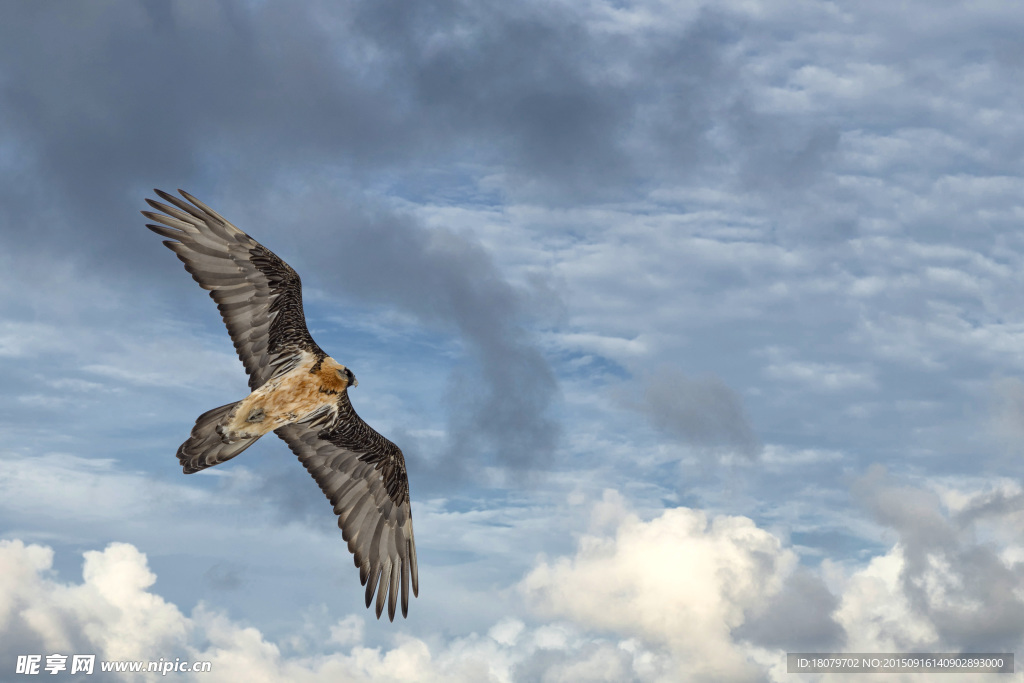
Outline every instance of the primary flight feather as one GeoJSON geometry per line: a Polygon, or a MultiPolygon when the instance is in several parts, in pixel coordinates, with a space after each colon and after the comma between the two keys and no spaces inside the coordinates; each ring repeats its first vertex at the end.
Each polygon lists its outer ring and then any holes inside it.
{"type": "Polygon", "coordinates": [[[186,475],[230,460],[272,430],[287,443],[329,499],[360,574],[368,608],[376,591],[376,616],[380,618],[386,601],[392,621],[400,592],[402,616],[407,616],[410,581],[413,594],[418,596],[418,575],[406,468],[402,451],[359,418],[348,399],[348,388],[358,386],[352,371],[328,356],[310,337],[303,314],[300,277],[283,260],[191,195],[179,189],[186,201],[157,189],[155,193],[168,204],[145,199],[158,212],[142,211],[144,217],[156,222],[146,227],[169,240],[163,243],[176,254],[190,274],[214,299],[249,378],[250,395],[241,400],[206,412],[198,418],[189,438],[176,453],[186,475]]]}

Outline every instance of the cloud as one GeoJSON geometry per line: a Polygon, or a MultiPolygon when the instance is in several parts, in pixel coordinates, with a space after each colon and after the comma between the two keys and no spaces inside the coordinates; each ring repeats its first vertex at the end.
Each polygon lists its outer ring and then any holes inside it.
{"type": "Polygon", "coordinates": [[[548,465],[558,437],[558,426],[548,413],[559,389],[553,371],[526,329],[533,322],[528,305],[533,294],[529,289],[513,286],[495,263],[491,254],[470,234],[439,227],[426,229],[412,216],[367,202],[347,201],[346,220],[338,225],[338,197],[322,186],[323,192],[304,192],[290,196],[275,196],[264,215],[273,215],[276,210],[291,213],[291,220],[314,226],[311,243],[322,241],[330,248],[310,251],[306,258],[317,266],[320,281],[334,284],[342,291],[372,305],[397,309],[419,321],[425,328],[457,333],[465,355],[446,384],[439,377],[430,393],[448,402],[448,441],[439,462],[423,466],[425,472],[439,469],[446,482],[468,475],[469,461],[492,461],[516,474],[548,465]]]}
{"type": "MultiPolygon", "coordinates": [[[[571,681],[621,680],[658,670],[663,661],[639,643],[593,639],[573,627],[553,625],[530,627],[511,617],[499,621],[488,632],[430,642],[397,633],[388,647],[367,647],[361,618],[350,614],[328,627],[300,633],[278,644],[255,628],[239,623],[201,603],[188,616],[151,590],[156,578],[149,569],[146,556],[129,544],[113,543],[102,551],[86,551],[81,583],[63,583],[52,575],[53,552],[48,547],[0,540],[0,636],[0,668],[12,672],[18,654],[97,654],[97,660],[126,659],[142,661],[210,661],[211,672],[173,674],[180,680],[213,683],[242,680],[311,682],[326,680],[442,683],[508,682],[515,680],[571,681]]],[[[89,680],[162,680],[157,674],[102,674],[98,670],[89,680]]]]}
{"type": "Polygon", "coordinates": [[[675,367],[665,365],[647,379],[643,402],[633,406],[647,417],[656,428],[683,442],[713,451],[722,450],[737,452],[748,457],[756,457],[762,448],[747,419],[741,398],[718,377],[691,378],[675,367]]]}
{"type": "MultiPolygon", "coordinates": [[[[135,211],[141,204],[144,178],[187,186],[216,206],[216,198],[195,188],[219,159],[234,167],[234,150],[306,168],[329,162],[338,172],[339,159],[373,173],[437,150],[436,139],[451,139],[452,99],[411,113],[393,86],[435,76],[406,71],[418,62],[370,58],[372,69],[392,76],[366,77],[367,56],[430,49],[419,22],[431,18],[417,15],[394,24],[371,7],[342,15],[326,4],[306,12],[277,12],[269,7],[224,5],[204,12],[176,3],[160,11],[125,0],[79,14],[81,29],[53,53],[41,52],[18,31],[5,33],[5,49],[23,57],[0,96],[7,120],[25,151],[18,172],[29,172],[54,189],[50,198],[9,190],[10,225],[35,223],[29,217],[53,213],[38,231],[11,231],[4,239],[6,246],[34,252],[48,244],[73,245],[65,255],[82,270],[101,261],[107,273],[120,272],[124,309],[152,305],[136,292],[162,287],[177,294],[191,285],[193,302],[204,298],[146,234],[135,211]],[[82,233],[80,215],[97,224],[139,226],[133,238],[120,229],[82,233]],[[196,97],[205,102],[201,112],[186,103],[196,97]],[[67,74],[53,82],[50,67],[67,74]],[[123,285],[146,278],[144,288],[123,285]],[[96,78],[110,69],[118,78],[96,78]],[[149,269],[161,258],[167,267],[149,269]]],[[[467,350],[464,373],[453,377],[448,391],[439,379],[437,392],[451,399],[446,474],[461,475],[467,458],[483,452],[511,471],[522,472],[549,462],[559,430],[548,412],[558,390],[554,374],[526,330],[530,293],[513,288],[474,236],[443,229],[427,230],[411,217],[353,192],[343,197],[334,192],[335,172],[310,174],[322,196],[272,194],[278,206],[237,218],[227,208],[222,211],[278,251],[292,231],[324,240],[331,248],[313,248],[302,275],[337,287],[358,300],[411,313],[419,323],[457,334],[467,350]]],[[[222,354],[136,340],[129,357],[109,352],[78,367],[113,381],[163,386],[204,384],[220,374],[182,372],[197,358],[204,366],[222,354]],[[152,357],[174,360],[172,375],[150,367],[152,357]]],[[[242,162],[240,172],[217,174],[236,206],[257,205],[280,178],[267,164],[242,162]]],[[[562,25],[526,21],[517,29],[484,12],[473,14],[486,26],[516,34],[474,44],[496,46],[495,60],[516,64],[520,37],[541,40],[562,25]]],[[[11,356],[46,350],[27,341],[46,332],[22,322],[0,331],[0,355],[11,356]]],[[[65,20],[42,7],[18,16],[22,30],[59,31],[65,20]]],[[[422,61],[422,69],[461,69],[460,44],[442,40],[433,57],[449,66],[422,61]]],[[[572,135],[583,129],[594,106],[573,107],[572,135]]],[[[118,327],[123,313],[103,311],[92,324],[118,327]]],[[[505,124],[484,118],[485,130],[505,124]]],[[[553,136],[574,148],[583,144],[553,136]]],[[[556,100],[562,89],[547,89],[556,100]]],[[[550,149],[550,139],[536,149],[550,149]]]]}
{"type": "MultiPolygon", "coordinates": [[[[354,613],[359,596],[323,588],[349,560],[316,486],[276,442],[200,479],[151,481],[178,475],[172,452],[199,411],[239,397],[244,379],[211,304],[140,224],[139,199],[152,185],[190,188],[291,261],[304,276],[313,323],[329,321],[340,340],[323,347],[384,379],[363,383],[353,399],[369,421],[407,450],[424,562],[437,572],[417,614],[444,613],[441,635],[377,646],[373,628],[342,627],[332,653],[377,666],[383,661],[499,678],[680,678],[676,650],[626,621],[597,635],[569,615],[539,626],[489,594],[544,549],[551,568],[577,559],[564,545],[581,522],[557,500],[618,485],[652,521],[679,503],[747,516],[787,547],[825,562],[778,575],[778,591],[746,609],[728,637],[761,677],[791,680],[766,664],[786,642],[839,643],[838,622],[849,647],[957,647],[988,642],[1019,645],[1020,492],[1005,480],[1020,479],[1022,389],[1011,376],[1024,366],[1020,234],[1024,116],[1019,78],[1024,13],[1014,4],[905,3],[695,2],[589,0],[485,5],[457,0],[430,0],[396,12],[396,3],[204,3],[113,0],[98,4],[21,3],[6,13],[0,29],[0,347],[4,490],[3,520],[13,536],[56,544],[58,569],[69,551],[125,539],[148,551],[168,601],[215,600],[261,626],[226,620],[225,652],[262,661],[274,675],[312,676],[318,664],[278,636],[293,604],[326,595],[354,613]],[[686,468],[685,490],[668,486],[681,444],[704,458],[760,451],[758,466],[686,468]],[[500,484],[551,463],[546,481],[516,501],[500,484]],[[324,574],[265,596],[260,614],[244,597],[298,571],[324,574]],[[848,497],[842,478],[881,460],[892,474],[868,478],[848,497]],[[473,481],[451,500],[431,499],[463,472],[473,481]],[[317,524],[284,524],[264,512],[275,505],[293,520],[308,508],[317,524]],[[628,374],[637,381],[637,409],[622,410],[628,374]],[[400,339],[374,334],[402,325],[400,339]],[[31,455],[73,451],[78,459],[31,455]],[[995,591],[1014,596],[1000,608],[995,591]],[[530,283],[539,272],[554,286],[530,283]]],[[[590,535],[614,546],[618,527],[590,535]]]]}
{"type": "Polygon", "coordinates": [[[831,592],[820,576],[808,569],[801,567],[787,577],[781,590],[770,597],[766,603],[753,611],[744,624],[733,630],[733,637],[742,640],[747,640],[765,648],[784,650],[790,652],[842,652],[846,637],[845,630],[836,622],[834,614],[839,604],[838,598],[831,592]]]}
{"type": "Polygon", "coordinates": [[[145,557],[133,545],[121,543],[110,544],[103,552],[86,551],[82,585],[59,584],[46,577],[52,567],[53,553],[49,548],[15,541],[0,541],[0,561],[5,569],[1,593],[0,632],[5,633],[3,658],[5,670],[10,671],[17,654],[39,653],[38,649],[27,651],[13,648],[35,647],[67,654],[94,652],[107,659],[172,658],[180,652],[180,643],[186,635],[186,620],[177,608],[147,590],[157,579],[146,567],[145,557]],[[23,634],[12,642],[5,636],[23,634]]]}
{"type": "MultiPolygon", "coordinates": [[[[854,370],[835,364],[826,364],[803,361],[789,361],[776,359],[764,368],[765,375],[771,378],[791,382],[798,382],[816,391],[839,391],[876,388],[876,382],[871,372],[854,370]]],[[[769,355],[778,356],[773,353],[769,355]]]]}
{"type": "Polygon", "coordinates": [[[761,461],[767,465],[782,466],[805,466],[842,460],[844,456],[842,452],[822,449],[790,449],[774,444],[766,444],[763,450],[761,461]]]}
{"type": "Polygon", "coordinates": [[[661,151],[661,169],[678,168],[680,156],[696,160],[718,112],[733,99],[722,83],[730,23],[726,14],[703,12],[678,22],[685,39],[648,30],[611,34],[594,22],[607,12],[602,6],[555,9],[541,2],[507,8],[444,0],[396,13],[393,4],[315,3],[295,12],[264,4],[222,4],[200,12],[182,2],[156,8],[133,0],[122,0],[64,15],[47,4],[19,9],[0,32],[0,54],[12,65],[0,94],[4,123],[20,163],[1,196],[10,215],[23,218],[46,211],[59,218],[7,237],[38,246],[57,236],[76,239],[91,256],[139,253],[143,239],[124,241],[116,230],[79,237],[70,223],[83,212],[96,221],[121,223],[129,218],[128,196],[153,183],[205,185],[231,177],[267,187],[286,169],[330,166],[357,177],[367,172],[379,180],[420,185],[417,175],[435,169],[439,159],[459,158],[509,176],[508,189],[519,187],[560,203],[570,196],[598,197],[629,186],[629,179],[644,176],[641,151],[661,151]],[[45,50],[31,35],[60,36],[45,50]],[[664,85],[652,90],[648,78],[664,85]],[[25,171],[38,182],[25,182],[25,171]]]}
{"type": "MultiPolygon", "coordinates": [[[[732,639],[731,632],[743,624],[747,613],[763,608],[782,588],[796,561],[795,554],[747,518],[721,516],[710,520],[702,511],[672,507],[647,523],[624,510],[613,536],[587,535],[580,539],[576,555],[542,562],[521,581],[520,588],[537,611],[550,617],[563,618],[583,627],[614,632],[621,637],[633,637],[670,650],[680,665],[677,674],[691,680],[741,681],[753,678],[756,667],[732,639]]],[[[606,496],[604,508],[617,497],[610,492],[606,496]]]]}
{"type": "Polygon", "coordinates": [[[144,554],[128,543],[112,543],[102,551],[86,551],[81,582],[63,582],[53,570],[53,550],[17,540],[0,541],[0,666],[12,668],[15,655],[37,653],[96,653],[99,659],[175,659],[213,662],[212,673],[179,676],[184,680],[316,681],[331,678],[354,681],[438,682],[515,681],[786,681],[785,652],[801,649],[848,652],[1014,650],[1022,640],[1012,616],[1019,613],[1015,590],[1004,578],[1024,564],[1020,540],[999,540],[999,554],[965,536],[960,554],[932,553],[924,564],[917,558],[917,525],[941,534],[964,534],[958,520],[977,528],[987,520],[1005,531],[1008,515],[1020,515],[1024,505],[992,505],[997,492],[942,493],[959,512],[934,515],[939,496],[886,481],[884,473],[872,472],[857,486],[878,493],[870,502],[902,537],[885,553],[848,570],[827,561],[819,568],[797,566],[795,553],[777,537],[742,516],[710,516],[690,508],[668,508],[644,522],[616,491],[608,491],[592,508],[591,527],[572,554],[539,559],[513,587],[525,600],[529,614],[502,617],[477,633],[416,638],[396,626],[386,645],[368,646],[365,615],[327,615],[276,640],[202,602],[187,614],[152,590],[157,581],[144,554]],[[996,608],[994,624],[1005,627],[1001,634],[983,626],[978,617],[996,608]],[[991,560],[1003,567],[1001,571],[984,570],[991,560]],[[995,606],[996,598],[1010,602],[1006,611],[995,606]],[[972,585],[995,578],[996,586],[972,585]]]}
{"type": "Polygon", "coordinates": [[[221,562],[212,565],[205,573],[204,577],[211,586],[219,590],[235,590],[242,586],[244,582],[243,575],[243,570],[240,564],[232,562],[221,562]]]}
{"type": "MultiPolygon", "coordinates": [[[[885,557],[874,560],[875,585],[898,594],[893,608],[902,614],[900,629],[871,629],[876,640],[900,649],[927,646],[969,651],[1008,651],[1019,645],[1024,635],[1024,598],[1017,589],[1024,574],[1024,565],[980,537],[985,528],[980,521],[1013,524],[1024,508],[1020,495],[1009,497],[982,492],[970,495],[962,513],[951,513],[935,491],[903,485],[881,466],[874,466],[854,485],[854,490],[877,521],[898,533],[899,542],[885,557]],[[902,628],[904,621],[923,625],[908,631],[902,628]]],[[[1013,532],[1011,547],[1021,545],[1021,539],[1013,532]]]]}
{"type": "Polygon", "coordinates": [[[1019,444],[1024,443],[1024,381],[1014,377],[1001,377],[993,380],[990,389],[991,393],[990,418],[990,429],[1003,446],[1017,453],[1021,448],[1019,444]]]}
{"type": "Polygon", "coordinates": [[[854,574],[846,584],[836,618],[848,635],[847,647],[853,652],[901,652],[934,651],[937,639],[935,630],[928,620],[915,613],[903,590],[901,576],[905,565],[901,550],[894,547],[889,553],[872,559],[867,567],[854,574]]]}
{"type": "Polygon", "coordinates": [[[796,555],[778,538],[743,517],[710,517],[698,510],[671,507],[649,521],[641,521],[612,490],[593,509],[594,531],[581,537],[574,555],[540,560],[518,586],[536,612],[599,633],[637,639],[649,650],[669,655],[668,670],[684,680],[790,680],[780,663],[786,651],[880,652],[1013,652],[1023,640],[1019,582],[1024,563],[1019,521],[1024,511],[1019,485],[1004,491],[945,491],[940,498],[956,503],[946,510],[935,492],[896,484],[882,471],[874,468],[853,487],[881,524],[896,531],[899,538],[886,552],[847,570],[828,559],[818,568],[796,566],[796,555]]]}

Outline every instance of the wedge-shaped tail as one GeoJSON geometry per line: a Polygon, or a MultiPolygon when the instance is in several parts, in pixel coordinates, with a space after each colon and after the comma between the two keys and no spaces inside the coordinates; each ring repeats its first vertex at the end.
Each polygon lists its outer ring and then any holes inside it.
{"type": "Polygon", "coordinates": [[[226,424],[232,411],[240,402],[236,402],[207,411],[198,418],[189,439],[180,446],[177,452],[177,456],[186,474],[193,473],[224,462],[236,456],[258,440],[259,436],[241,439],[228,443],[224,443],[217,427],[226,424]]]}

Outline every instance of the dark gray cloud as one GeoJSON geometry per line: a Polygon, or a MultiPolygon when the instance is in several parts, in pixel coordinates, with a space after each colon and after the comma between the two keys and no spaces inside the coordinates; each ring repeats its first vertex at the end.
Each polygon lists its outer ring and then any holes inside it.
{"type": "Polygon", "coordinates": [[[809,570],[802,567],[788,577],[783,587],[759,613],[752,615],[738,628],[733,631],[733,636],[738,639],[750,641],[764,647],[781,649],[789,651],[841,651],[845,641],[845,632],[832,616],[839,604],[838,598],[831,593],[820,577],[809,570]]]}
{"type": "MultiPolygon", "coordinates": [[[[13,9],[0,29],[0,53],[7,67],[0,88],[0,112],[15,163],[0,170],[0,201],[9,224],[33,226],[4,235],[8,247],[45,248],[103,269],[126,284],[145,276],[145,291],[178,275],[154,266],[165,256],[138,226],[138,201],[151,185],[185,186],[214,204],[220,195],[236,206],[262,205],[267,192],[294,184],[295,177],[324,190],[312,210],[277,194],[279,222],[263,233],[258,220],[235,219],[275,250],[278,234],[329,235],[331,247],[310,258],[314,278],[370,301],[411,312],[424,322],[457,333],[466,345],[468,364],[447,384],[446,399],[452,403],[448,471],[481,454],[519,472],[550,459],[558,430],[547,414],[557,388],[549,366],[525,332],[529,294],[510,287],[473,238],[441,230],[425,231],[412,219],[366,203],[361,193],[382,187],[416,188],[417,175],[454,159],[504,172],[506,189],[555,202],[621,196],[639,180],[685,175],[701,163],[718,164],[706,134],[724,123],[747,137],[778,137],[756,124],[757,112],[737,105],[728,47],[738,39],[735,20],[722,13],[700,12],[678,32],[611,32],[600,30],[574,10],[543,5],[484,5],[446,0],[409,6],[386,3],[307,4],[301,11],[273,4],[158,4],[120,0],[98,7],[67,8],[45,2],[13,9]],[[342,200],[322,183],[328,178],[349,188],[342,200]]],[[[756,447],[728,412],[730,398],[713,387],[715,406],[704,416],[681,414],[658,424],[707,446],[722,441],[748,451],[756,447]],[[729,426],[701,424],[709,419],[733,420],[729,426]]]]}
{"type": "MultiPolygon", "coordinates": [[[[366,381],[353,401],[408,454],[415,499],[483,463],[517,473],[539,469],[558,450],[557,385],[532,333],[539,291],[517,285],[526,270],[551,271],[570,312],[548,338],[635,340],[607,361],[642,374],[683,356],[690,371],[654,375],[636,408],[660,431],[712,461],[724,453],[756,454],[762,438],[779,458],[691,480],[686,502],[750,515],[763,525],[791,524],[793,542],[849,561],[885,551],[864,539],[845,492],[834,490],[844,471],[880,461],[937,475],[1018,476],[1024,390],[1015,379],[1000,384],[992,423],[972,410],[986,394],[985,380],[1021,370],[1020,183],[1022,164],[1020,10],[1007,3],[980,11],[951,4],[863,3],[839,12],[827,3],[718,3],[712,11],[681,3],[475,3],[457,0],[283,3],[122,0],[72,4],[44,1],[7,4],[0,32],[0,345],[5,376],[0,430],[15,453],[58,451],[117,459],[204,490],[218,486],[215,476],[183,480],[172,453],[199,411],[238,397],[244,380],[209,301],[140,223],[141,196],[152,186],[189,188],[298,267],[318,315],[341,300],[408,320],[459,350],[430,365],[428,398],[419,377],[386,397],[366,381]],[[489,222],[476,235],[430,227],[448,209],[489,222]],[[978,449],[979,433],[993,427],[1009,446],[1002,460],[978,449]],[[405,202],[434,213],[430,222],[394,209],[405,202]],[[450,441],[435,435],[446,419],[450,441]]],[[[867,508],[901,540],[906,595],[950,647],[1014,645],[1021,631],[1018,600],[999,601],[1020,586],[1018,571],[985,543],[995,526],[1002,541],[1019,521],[1021,498],[1010,489],[978,497],[954,515],[932,495],[874,474],[856,488],[867,508]],[[927,586],[945,586],[951,602],[938,601],[927,586]]],[[[641,462],[652,436],[633,412],[622,416],[606,399],[622,376],[585,361],[558,366],[574,383],[565,411],[567,481],[646,494],[675,464],[641,462]]],[[[343,548],[321,492],[280,442],[270,438],[216,475],[247,469],[247,499],[331,537],[314,548],[343,548]]],[[[762,644],[838,643],[831,597],[820,582],[798,572],[764,614],[750,616],[744,636],[762,644]]],[[[189,601],[195,587],[233,583],[231,569],[203,578],[213,558],[169,579],[189,601]]],[[[470,570],[431,584],[423,599],[483,575],[476,546],[470,570]]],[[[59,533],[63,526],[19,512],[7,526],[59,533]]],[[[520,548],[525,556],[566,530],[550,523],[520,548]]],[[[246,592],[270,572],[248,572],[245,590],[217,595],[242,610],[246,592]]],[[[223,515],[205,538],[223,553],[223,515]]],[[[320,343],[346,363],[350,349],[323,336],[320,343]]],[[[424,567],[442,553],[423,533],[424,567]]],[[[277,624],[298,602],[281,596],[277,624]]],[[[606,671],[630,670],[616,650],[606,671]]],[[[594,351],[567,341],[571,358],[594,351]]]]}
{"type": "MultiPolygon", "coordinates": [[[[315,268],[320,286],[337,287],[364,302],[397,308],[415,317],[426,327],[456,333],[465,350],[464,360],[447,384],[439,377],[432,393],[450,405],[449,442],[440,463],[445,477],[462,475],[468,462],[480,464],[491,462],[520,473],[550,462],[559,429],[548,413],[558,389],[554,374],[526,330],[531,320],[529,306],[533,293],[513,286],[504,278],[488,252],[473,237],[442,228],[424,229],[412,217],[364,202],[352,202],[324,193],[278,196],[260,212],[265,217],[281,215],[304,228],[309,244],[327,245],[305,254],[305,260],[315,268]],[[338,220],[340,202],[344,221],[338,220]]],[[[409,451],[412,460],[421,455],[414,444],[409,451]]]]}
{"type": "MultiPolygon", "coordinates": [[[[166,184],[187,186],[214,204],[201,187],[245,187],[231,197],[235,204],[257,203],[286,171],[356,173],[371,184],[376,174],[436,162],[436,157],[478,149],[492,161],[508,159],[529,172],[552,165],[551,178],[622,166],[611,130],[627,119],[624,105],[581,72],[587,63],[564,44],[587,38],[567,17],[512,17],[447,3],[401,8],[369,4],[311,6],[300,12],[273,5],[243,6],[235,3],[158,5],[125,1],[64,12],[58,5],[42,3],[8,17],[0,34],[7,69],[0,90],[4,122],[17,138],[16,184],[5,183],[3,202],[10,224],[33,224],[33,229],[5,234],[9,246],[60,245],[73,260],[102,261],[106,270],[130,280],[146,275],[146,288],[182,275],[165,268],[139,268],[167,258],[138,225],[143,187],[166,184]],[[435,40],[438,20],[458,12],[469,41],[435,40]]],[[[414,313],[422,322],[458,334],[467,348],[467,379],[450,394],[460,409],[452,419],[452,460],[491,452],[500,464],[518,470],[546,460],[558,431],[546,414],[557,387],[551,369],[524,331],[524,295],[507,284],[487,253],[470,237],[442,230],[426,231],[409,217],[324,194],[313,207],[279,205],[280,224],[261,235],[257,222],[234,219],[276,250],[275,231],[323,236],[331,247],[311,255],[307,263],[320,270],[311,279],[370,301],[414,313]],[[294,228],[300,218],[313,228],[294,228]]]]}
{"type": "MultiPolygon", "coordinates": [[[[728,87],[726,49],[737,37],[727,16],[704,12],[681,34],[606,32],[592,28],[578,13],[541,4],[514,6],[443,1],[408,6],[391,3],[313,3],[298,9],[270,3],[154,3],[120,0],[99,6],[67,8],[51,1],[11,7],[0,30],[0,55],[5,65],[0,94],[5,150],[17,163],[3,165],[2,203],[14,218],[38,220],[34,230],[12,236],[38,244],[57,237],[73,242],[76,253],[105,254],[138,251],[141,240],[125,239],[137,194],[153,185],[188,185],[198,192],[244,176],[266,187],[279,182],[282,171],[299,169],[307,177],[327,167],[350,174],[354,185],[415,181],[416,175],[450,160],[488,165],[508,175],[508,182],[559,203],[573,197],[627,196],[628,181],[687,172],[700,160],[713,158],[705,136],[737,98],[728,87]],[[83,232],[83,223],[108,227],[83,232]]],[[[746,108],[741,118],[747,130],[758,114],[746,108]]]]}
{"type": "MultiPolygon", "coordinates": [[[[989,497],[968,508],[960,518],[945,512],[937,495],[933,492],[904,485],[893,479],[881,465],[875,465],[854,486],[854,490],[878,522],[896,531],[905,557],[901,578],[902,588],[913,610],[933,624],[944,646],[953,650],[976,651],[1009,651],[1015,648],[1024,636],[1024,603],[1015,592],[1024,577],[1020,564],[1010,565],[1001,558],[996,547],[979,539],[974,522],[981,517],[995,515],[1011,501],[989,497]]],[[[1020,497],[1014,497],[1011,507],[1016,513],[1021,510],[1020,497]]]]}
{"type": "Polygon", "coordinates": [[[737,452],[748,457],[756,457],[762,448],[746,417],[741,398],[717,376],[691,378],[674,366],[665,365],[646,380],[643,401],[632,406],[646,415],[654,427],[675,438],[711,453],[726,451],[737,452]]]}
{"type": "Polygon", "coordinates": [[[977,496],[962,510],[957,513],[954,518],[956,523],[961,527],[969,527],[979,521],[993,518],[998,521],[1012,515],[1024,516],[1024,492],[1009,493],[1001,490],[996,490],[977,496]]]}
{"type": "Polygon", "coordinates": [[[244,582],[243,575],[244,570],[242,566],[235,563],[218,562],[210,566],[208,570],[205,572],[204,577],[210,586],[215,589],[224,591],[235,590],[242,586],[244,582]]]}
{"type": "Polygon", "coordinates": [[[550,198],[607,194],[639,174],[638,149],[671,150],[671,168],[693,161],[723,95],[710,96],[722,72],[721,43],[730,40],[724,18],[704,13],[684,36],[649,37],[595,31],[571,11],[444,1],[407,6],[388,3],[310,4],[300,11],[273,4],[119,2],[70,9],[46,2],[11,9],[0,31],[0,54],[7,65],[0,89],[0,110],[16,163],[3,167],[0,199],[9,224],[33,226],[4,236],[9,248],[50,246],[73,260],[103,264],[105,271],[131,282],[145,273],[147,288],[173,277],[166,269],[150,269],[161,257],[135,215],[143,192],[152,185],[186,186],[210,201],[214,186],[239,205],[256,202],[288,176],[345,178],[355,199],[339,203],[332,193],[316,198],[319,208],[281,206],[292,213],[266,234],[238,219],[274,249],[276,232],[291,230],[300,216],[332,245],[310,259],[322,282],[382,305],[394,306],[459,335],[466,345],[468,366],[450,382],[446,395],[453,405],[449,457],[454,467],[470,456],[493,454],[499,464],[521,471],[550,458],[558,430],[546,414],[557,389],[551,369],[524,331],[526,295],[505,283],[489,256],[470,237],[442,230],[424,231],[412,218],[365,206],[358,194],[383,182],[411,182],[417,172],[452,158],[495,166],[509,174],[509,182],[550,198]],[[612,77],[615,72],[643,74],[643,78],[612,77]]]}

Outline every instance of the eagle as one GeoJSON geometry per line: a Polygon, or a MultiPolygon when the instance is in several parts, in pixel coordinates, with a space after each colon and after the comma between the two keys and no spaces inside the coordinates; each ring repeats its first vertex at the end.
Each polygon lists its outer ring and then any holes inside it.
{"type": "Polygon", "coordinates": [[[332,359],[314,342],[305,323],[299,275],[279,257],[186,191],[178,190],[186,201],[160,190],[153,190],[166,204],[147,198],[146,202],[158,212],[141,211],[152,222],[145,226],[167,240],[163,242],[183,262],[186,270],[213,297],[248,376],[251,393],[243,399],[200,414],[188,438],[176,451],[185,475],[231,460],[271,430],[284,440],[329,499],[365,589],[365,599],[368,609],[376,592],[376,615],[379,620],[386,601],[389,619],[393,621],[400,591],[402,615],[407,617],[410,581],[413,595],[418,595],[418,573],[406,467],[402,451],[357,416],[347,392],[358,385],[352,370],[332,359]]]}

